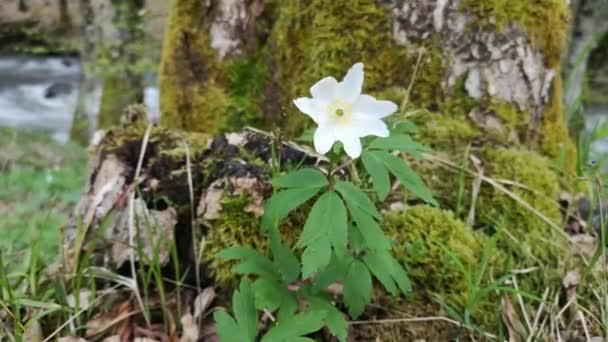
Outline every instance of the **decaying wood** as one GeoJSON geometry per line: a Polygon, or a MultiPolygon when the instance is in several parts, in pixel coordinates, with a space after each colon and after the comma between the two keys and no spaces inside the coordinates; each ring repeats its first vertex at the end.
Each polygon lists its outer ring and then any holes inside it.
{"type": "Polygon", "coordinates": [[[96,157],[82,197],[75,210],[65,234],[66,264],[72,270],[77,258],[87,251],[92,252],[89,264],[117,270],[128,260],[133,248],[128,243],[128,196],[135,191],[135,206],[136,238],[146,258],[152,258],[154,247],[158,251],[161,264],[165,265],[169,260],[171,245],[174,241],[183,257],[192,258],[190,236],[193,220],[197,235],[205,234],[206,229],[213,229],[213,221],[219,217],[221,210],[220,200],[223,194],[250,196],[254,201],[244,209],[260,217],[263,212],[263,202],[272,192],[269,180],[269,163],[280,163],[281,167],[297,163],[315,164],[322,161],[323,157],[304,147],[291,143],[274,144],[272,135],[250,129],[209,139],[202,135],[169,130],[155,127],[151,131],[140,175],[136,180],[135,173],[145,131],[131,124],[130,128],[109,131],[96,147],[96,157]],[[194,202],[189,199],[189,183],[184,142],[189,145],[194,202]],[[196,211],[196,219],[192,220],[191,213],[192,205],[196,211]]]}

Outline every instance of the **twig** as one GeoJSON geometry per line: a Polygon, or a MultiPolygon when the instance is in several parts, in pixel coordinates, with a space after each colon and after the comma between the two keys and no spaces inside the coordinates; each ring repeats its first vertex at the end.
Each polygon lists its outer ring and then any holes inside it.
{"type": "MultiPolygon", "coordinates": [[[[150,326],[151,323],[147,313],[139,290],[136,270],[135,267],[135,249],[132,247],[129,252],[131,273],[133,277],[134,285],[133,290],[147,325],[150,326]]],[[[129,245],[134,247],[135,231],[135,224],[134,220],[135,210],[135,193],[134,191],[129,194],[128,231],[129,245]]],[[[143,160],[145,155],[151,132],[153,126],[149,125],[144,135],[134,177],[135,183],[139,178],[143,164],[143,160]]]]}

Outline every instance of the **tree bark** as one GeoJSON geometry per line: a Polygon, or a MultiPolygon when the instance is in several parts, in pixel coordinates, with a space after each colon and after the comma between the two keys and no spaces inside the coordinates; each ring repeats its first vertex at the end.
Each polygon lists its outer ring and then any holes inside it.
{"type": "Polygon", "coordinates": [[[481,131],[470,142],[492,141],[506,146],[525,145],[552,157],[572,148],[566,136],[568,131],[562,121],[560,61],[565,48],[569,11],[565,1],[515,1],[504,7],[500,2],[475,0],[391,0],[328,1],[318,0],[269,2],[216,0],[204,5],[194,0],[175,0],[173,4],[163,54],[160,79],[162,124],[168,127],[211,133],[235,129],[234,124],[253,124],[266,129],[280,129],[289,136],[296,136],[312,124],[298,113],[291,102],[294,98],[307,95],[308,89],[315,81],[325,76],[341,77],[350,65],[362,61],[366,66],[365,90],[373,94],[388,96],[400,103],[413,82],[408,99],[413,106],[432,110],[432,117],[453,117],[473,130],[481,131]],[[244,120],[232,120],[236,111],[244,120]],[[416,63],[422,50],[421,63],[416,63]]]}
{"type": "Polygon", "coordinates": [[[565,101],[567,113],[573,113],[570,119],[576,121],[576,128],[581,129],[584,125],[584,117],[581,115],[574,115],[575,112],[579,111],[583,101],[583,91],[588,70],[589,59],[593,51],[598,45],[598,43],[608,31],[608,7],[604,1],[598,0],[580,0],[572,3],[573,13],[573,20],[571,33],[570,44],[566,58],[566,70],[565,70],[567,82],[565,89],[565,101]]]}
{"type": "Polygon", "coordinates": [[[141,62],[144,56],[142,44],[144,34],[140,12],[144,4],[144,0],[130,0],[126,1],[112,0],[107,5],[111,5],[112,13],[111,24],[104,28],[102,45],[102,49],[100,53],[102,73],[104,81],[97,125],[98,129],[107,129],[118,124],[120,120],[121,111],[130,104],[143,102],[143,90],[144,84],[142,71],[138,69],[137,64],[141,62]]]}

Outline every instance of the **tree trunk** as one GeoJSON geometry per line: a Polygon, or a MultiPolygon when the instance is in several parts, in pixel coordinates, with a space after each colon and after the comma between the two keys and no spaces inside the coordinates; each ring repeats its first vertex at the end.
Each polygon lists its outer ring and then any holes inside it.
{"type": "Polygon", "coordinates": [[[583,100],[583,91],[588,70],[589,59],[592,53],[608,30],[608,7],[604,1],[600,0],[579,0],[572,3],[573,15],[573,23],[571,33],[570,44],[566,58],[566,68],[565,72],[567,81],[565,89],[565,102],[567,113],[572,114],[569,120],[575,120],[575,130],[579,130],[584,127],[584,118],[582,113],[576,113],[580,110],[583,100]]]}
{"type": "Polygon", "coordinates": [[[104,81],[97,125],[98,129],[106,129],[114,126],[119,123],[121,111],[129,105],[143,102],[143,73],[138,66],[144,56],[142,42],[144,34],[140,12],[144,4],[144,0],[131,0],[125,1],[111,0],[109,4],[112,10],[111,24],[104,28],[101,54],[99,64],[101,65],[104,81]]]}
{"type": "Polygon", "coordinates": [[[432,110],[431,120],[455,119],[476,133],[469,142],[491,141],[503,145],[525,145],[555,158],[564,150],[571,150],[563,120],[560,67],[568,27],[569,9],[563,0],[513,1],[506,5],[496,1],[457,0],[418,1],[414,0],[302,1],[240,1],[217,0],[203,3],[192,0],[177,0],[173,2],[162,62],[160,82],[162,122],[164,126],[210,133],[234,129],[244,124],[252,124],[268,129],[280,128],[289,136],[296,136],[312,124],[291,105],[294,98],[307,95],[308,89],[316,80],[329,75],[340,77],[351,64],[361,61],[366,65],[365,91],[391,97],[400,103],[412,81],[413,85],[409,98],[411,105],[432,110]],[[419,53],[422,61],[416,69],[419,53]]]}
{"type": "Polygon", "coordinates": [[[81,32],[81,49],[80,53],[81,69],[81,78],[78,93],[78,97],[72,123],[70,135],[70,139],[83,146],[88,145],[94,129],[94,126],[92,121],[98,109],[98,90],[101,86],[101,82],[92,69],[96,62],[98,57],[98,36],[99,32],[95,22],[95,10],[90,0],[80,0],[80,6],[82,19],[81,32]]]}

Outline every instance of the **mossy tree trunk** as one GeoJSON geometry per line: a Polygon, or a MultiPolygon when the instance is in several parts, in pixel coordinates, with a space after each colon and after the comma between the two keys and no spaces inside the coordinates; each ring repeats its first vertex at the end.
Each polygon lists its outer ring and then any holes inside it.
{"type": "Polygon", "coordinates": [[[129,0],[125,1],[111,0],[110,3],[113,9],[112,24],[106,31],[102,45],[101,58],[99,62],[104,77],[104,81],[97,125],[99,129],[106,129],[118,124],[121,111],[130,104],[143,102],[143,73],[139,67],[144,55],[142,40],[144,36],[142,18],[140,12],[144,5],[144,0],[129,0]]]}
{"type": "Polygon", "coordinates": [[[579,129],[584,126],[584,120],[583,113],[579,113],[584,99],[583,89],[585,88],[585,81],[587,74],[590,57],[608,31],[608,6],[605,1],[599,0],[578,0],[572,2],[572,9],[573,15],[570,45],[565,60],[566,66],[565,71],[567,82],[565,90],[565,99],[566,109],[568,113],[573,114],[570,120],[575,120],[574,123],[575,128],[579,129]]]}
{"type": "Polygon", "coordinates": [[[204,4],[193,0],[174,0],[164,48],[160,81],[162,122],[164,126],[211,133],[238,128],[233,125],[252,124],[268,129],[280,128],[289,136],[297,135],[312,123],[297,112],[291,101],[297,97],[306,95],[312,83],[326,75],[340,77],[353,63],[363,61],[366,67],[365,91],[401,102],[410,83],[415,82],[409,97],[411,105],[431,110],[432,114],[422,121],[432,127],[430,121],[456,120],[469,134],[449,131],[447,139],[467,138],[465,143],[488,141],[510,146],[524,145],[555,158],[565,150],[571,151],[563,118],[560,64],[568,29],[569,9],[564,0],[525,1],[449,0],[370,0],[238,1],[216,0],[204,4]],[[421,52],[422,57],[417,69],[416,62],[421,52]]]}
{"type": "Polygon", "coordinates": [[[99,81],[91,69],[91,66],[95,65],[98,47],[97,40],[98,31],[95,26],[95,12],[91,0],[81,0],[80,5],[82,18],[81,35],[82,39],[80,55],[82,70],[76,107],[73,117],[72,125],[70,133],[70,139],[75,142],[83,146],[88,145],[92,132],[92,119],[96,111],[96,89],[99,85],[99,81]]]}

